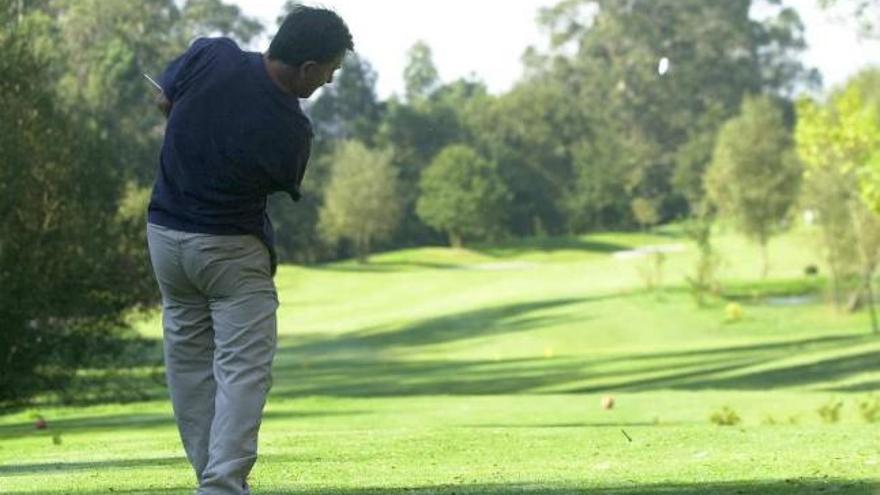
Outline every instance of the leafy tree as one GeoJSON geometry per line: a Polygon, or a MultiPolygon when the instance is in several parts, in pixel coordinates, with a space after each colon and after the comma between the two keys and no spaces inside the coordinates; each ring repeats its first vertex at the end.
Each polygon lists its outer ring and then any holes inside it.
{"type": "Polygon", "coordinates": [[[632,201],[631,206],[634,217],[643,229],[647,227],[652,226],[658,223],[660,219],[656,206],[652,201],[644,198],[637,198],[632,201]]]}
{"type": "Polygon", "coordinates": [[[880,5],[880,1],[876,0],[819,0],[819,5],[830,11],[839,11],[840,8],[845,9],[846,14],[855,20],[861,35],[868,38],[877,38],[880,34],[880,5]]]}
{"type": "Polygon", "coordinates": [[[35,40],[23,22],[0,32],[0,42],[5,47],[0,53],[0,104],[5,112],[0,124],[0,229],[4,234],[0,240],[0,319],[4,328],[0,335],[0,401],[22,400],[40,389],[63,390],[80,367],[122,349],[125,325],[121,315],[132,306],[155,301],[155,292],[143,256],[132,256],[131,249],[145,250],[138,237],[130,238],[116,206],[123,191],[123,177],[105,140],[89,125],[87,116],[72,113],[57,105],[46,60],[34,55],[35,40]]]}
{"type": "Polygon", "coordinates": [[[386,151],[372,151],[357,141],[350,141],[341,145],[334,156],[334,163],[323,206],[320,211],[320,230],[329,241],[335,242],[341,239],[350,239],[354,244],[359,260],[365,263],[375,242],[389,238],[397,227],[400,219],[400,205],[396,173],[391,164],[391,154],[386,151]]]}
{"type": "Polygon", "coordinates": [[[332,84],[325,87],[315,102],[308,107],[308,112],[313,121],[317,138],[322,139],[347,140],[355,139],[366,143],[373,143],[380,122],[382,107],[378,101],[375,90],[377,75],[368,60],[356,54],[350,54],[343,62],[342,68],[332,84]]]}
{"type": "MultiPolygon", "coordinates": [[[[575,139],[565,138],[563,149],[593,149],[608,166],[626,169],[620,173],[602,175],[601,181],[615,176],[617,190],[627,191],[625,205],[636,196],[654,201],[663,220],[687,215],[700,205],[702,177],[710,161],[719,127],[737,113],[744,95],[756,92],[788,96],[797,88],[817,82],[817,72],[805,70],[798,60],[805,44],[802,25],[794,9],[779,6],[763,21],[751,18],[752,0],[568,0],[541,11],[540,21],[550,38],[550,49],[544,52],[531,48],[526,54],[526,81],[539,85],[552,81],[563,86],[558,92],[565,101],[558,106],[567,113],[566,122],[553,126],[561,131],[577,130],[575,139]],[[660,77],[656,64],[664,56],[672,62],[668,73],[660,77]],[[614,146],[605,129],[613,129],[623,143],[614,146]],[[586,145],[577,145],[585,137],[592,142],[586,145]]],[[[631,222],[630,208],[617,206],[613,210],[623,215],[616,220],[623,225],[631,222]]],[[[587,178],[578,181],[578,189],[591,190],[587,178]]],[[[509,118],[522,120],[520,112],[509,118]]]]}
{"type": "Polygon", "coordinates": [[[880,78],[880,71],[873,70],[862,73],[850,80],[846,87],[832,94],[824,106],[809,100],[802,100],[798,106],[798,124],[796,130],[797,150],[806,167],[807,194],[804,201],[817,212],[830,265],[834,276],[837,299],[840,303],[840,292],[849,278],[860,278],[852,307],[863,301],[868,303],[875,332],[879,330],[873,303],[873,277],[880,259],[880,204],[877,200],[877,185],[880,178],[877,174],[877,161],[880,154],[880,93],[877,89],[880,78]]]}
{"type": "Polygon", "coordinates": [[[469,135],[473,137],[474,146],[482,154],[498,164],[499,173],[512,196],[509,214],[506,220],[508,230],[515,235],[558,234],[567,231],[566,213],[581,206],[583,194],[570,194],[573,177],[572,153],[585,150],[571,143],[580,143],[585,132],[589,132],[582,109],[571,105],[566,96],[564,87],[551,81],[520,84],[508,93],[498,97],[486,97],[465,109],[465,119],[469,135]]]}
{"type": "Polygon", "coordinates": [[[90,125],[99,130],[111,147],[120,167],[142,184],[152,183],[155,166],[155,152],[161,140],[162,117],[158,112],[144,111],[152,106],[153,90],[143,78],[142,73],[157,75],[168,62],[185,50],[191,40],[198,36],[225,35],[246,43],[262,31],[262,26],[255,20],[242,16],[238,7],[225,4],[219,0],[189,0],[183,3],[170,0],[149,0],[138,2],[104,2],[100,0],[51,0],[38,5],[24,18],[34,33],[34,49],[50,61],[49,71],[55,84],[56,97],[63,106],[87,113],[90,125]]]}
{"type": "Polygon", "coordinates": [[[730,217],[741,232],[759,244],[762,250],[763,267],[762,274],[766,277],[768,270],[767,244],[771,236],[782,229],[798,196],[802,169],[793,150],[792,137],[779,107],[768,97],[746,98],[743,104],[741,115],[726,123],[719,134],[712,164],[706,175],[706,185],[710,198],[718,207],[723,216],[730,217]]]}
{"type": "Polygon", "coordinates": [[[422,245],[439,242],[441,238],[416,215],[416,203],[418,195],[418,186],[422,172],[442,149],[451,144],[469,141],[468,129],[464,121],[468,108],[485,98],[486,88],[482,83],[468,80],[458,80],[437,88],[429,97],[413,102],[403,102],[393,97],[387,104],[378,140],[381,145],[393,150],[393,164],[399,171],[401,189],[400,194],[403,206],[403,216],[401,226],[393,241],[396,246],[422,245]]]}
{"type": "Polygon", "coordinates": [[[78,368],[109,359],[117,360],[130,341],[123,315],[133,307],[156,302],[157,293],[147,258],[145,236],[146,189],[138,185],[150,182],[155,165],[155,152],[161,137],[161,120],[150,104],[151,92],[140,73],[156,73],[162,65],[183,50],[194,34],[240,34],[246,38],[258,32],[259,24],[238,16],[238,10],[215,0],[121,2],[54,0],[16,1],[0,0],[0,42],[5,47],[0,56],[0,101],[5,111],[0,123],[0,229],[7,234],[0,241],[0,316],[4,330],[0,335],[0,400],[24,399],[40,389],[66,390],[78,368]]]}
{"type": "Polygon", "coordinates": [[[427,98],[440,84],[439,74],[434,63],[431,48],[423,41],[417,41],[410,49],[407,53],[407,62],[404,71],[405,93],[407,101],[412,102],[422,99],[427,98]]]}
{"type": "Polygon", "coordinates": [[[481,157],[472,149],[463,145],[453,145],[446,148],[436,157],[425,171],[420,182],[420,195],[417,205],[417,212],[426,224],[448,234],[451,246],[462,247],[465,238],[477,240],[492,238],[502,230],[509,200],[509,194],[496,170],[497,166],[481,157]]]}
{"type": "Polygon", "coordinates": [[[335,147],[346,140],[355,140],[369,144],[375,143],[384,107],[377,99],[375,89],[376,75],[367,60],[355,54],[350,54],[344,61],[341,69],[333,84],[325,87],[314,103],[305,107],[312,121],[315,134],[308,171],[303,186],[303,199],[295,205],[286,194],[272,195],[269,199],[269,214],[276,229],[276,244],[280,261],[286,262],[298,262],[311,263],[335,258],[340,254],[336,248],[322,237],[319,231],[320,210],[333,165],[333,156],[335,147]]]}

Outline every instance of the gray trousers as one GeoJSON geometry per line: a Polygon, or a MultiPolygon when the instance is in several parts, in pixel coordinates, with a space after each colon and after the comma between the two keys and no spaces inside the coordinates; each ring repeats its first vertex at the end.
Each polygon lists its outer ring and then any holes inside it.
{"type": "Polygon", "coordinates": [[[278,297],[272,276],[268,248],[254,236],[223,236],[180,232],[149,223],[147,229],[150,257],[163,299],[163,335],[167,381],[175,417],[186,454],[194,469],[199,484],[198,495],[250,494],[246,479],[257,458],[257,440],[266,398],[271,385],[271,367],[277,340],[276,313],[278,297]]]}

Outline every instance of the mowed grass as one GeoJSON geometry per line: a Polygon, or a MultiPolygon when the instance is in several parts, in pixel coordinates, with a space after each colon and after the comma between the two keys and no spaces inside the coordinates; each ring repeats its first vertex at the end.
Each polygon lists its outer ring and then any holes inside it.
{"type": "MultiPolygon", "coordinates": [[[[731,494],[880,493],[880,428],[862,418],[859,407],[880,384],[880,340],[871,335],[866,314],[846,315],[819,300],[796,305],[745,297],[742,321],[727,322],[724,299],[697,309],[683,282],[695,262],[694,249],[674,230],[649,234],[605,234],[571,238],[542,239],[462,250],[427,248],[376,255],[368,266],[347,262],[314,267],[281,267],[276,281],[282,302],[273,386],[261,432],[260,458],[250,478],[255,494],[492,493],[731,494]],[[650,245],[672,246],[664,264],[664,291],[646,292],[640,273],[650,262],[643,258],[621,258],[613,253],[650,245]],[[708,418],[726,407],[742,419],[736,426],[717,426],[708,418]],[[817,410],[841,402],[839,421],[826,423],[817,410]],[[606,411],[599,405],[603,397],[614,396],[615,408],[606,411]]],[[[0,416],[0,494],[192,493],[195,479],[183,455],[164,389],[145,380],[156,400],[132,404],[40,408],[0,416]],[[31,416],[37,411],[49,420],[48,430],[35,430],[31,416]]],[[[771,243],[771,281],[802,281],[805,266],[816,263],[824,273],[810,229],[801,228],[771,243]]],[[[725,260],[720,276],[732,288],[754,283],[760,271],[759,250],[732,233],[722,233],[718,243],[725,260]]],[[[157,316],[138,324],[142,334],[158,339],[162,331],[157,316]]]]}

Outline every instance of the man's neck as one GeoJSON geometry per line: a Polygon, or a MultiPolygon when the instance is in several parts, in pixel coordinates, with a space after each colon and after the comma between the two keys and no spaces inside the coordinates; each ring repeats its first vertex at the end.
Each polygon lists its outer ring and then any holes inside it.
{"type": "Polygon", "coordinates": [[[264,53],[262,58],[268,74],[273,83],[283,92],[290,95],[294,95],[295,93],[288,83],[285,82],[284,73],[290,70],[287,66],[280,62],[270,59],[267,54],[264,53]]]}

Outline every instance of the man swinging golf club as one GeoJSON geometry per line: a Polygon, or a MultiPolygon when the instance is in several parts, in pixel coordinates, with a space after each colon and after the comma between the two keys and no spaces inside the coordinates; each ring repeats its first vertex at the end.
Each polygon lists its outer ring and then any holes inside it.
{"type": "Polygon", "coordinates": [[[344,21],[331,10],[298,6],[286,17],[265,54],[241,50],[232,40],[224,38],[199,38],[157,78],[162,91],[157,102],[168,118],[159,167],[149,207],[147,232],[150,255],[163,300],[164,351],[168,386],[175,416],[186,454],[196,473],[199,495],[250,494],[246,479],[257,458],[257,438],[267,394],[271,385],[271,366],[276,346],[276,312],[278,301],[273,278],[277,264],[273,246],[274,234],[266,212],[266,195],[284,190],[296,201],[310,152],[312,133],[309,120],[302,112],[297,98],[308,98],[316,89],[331,81],[347,52],[353,49],[352,37],[344,21]]]}

